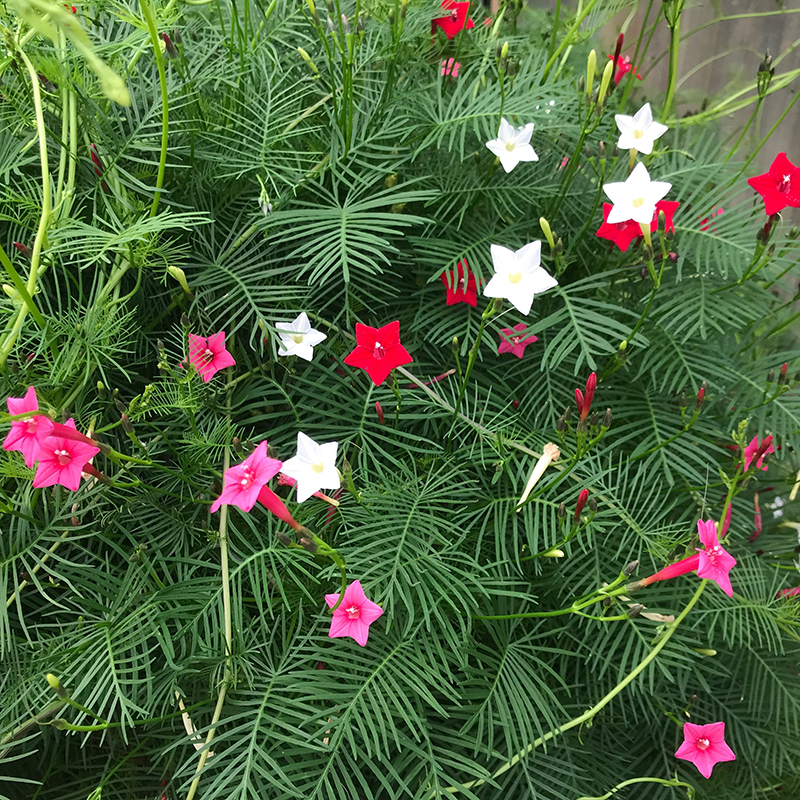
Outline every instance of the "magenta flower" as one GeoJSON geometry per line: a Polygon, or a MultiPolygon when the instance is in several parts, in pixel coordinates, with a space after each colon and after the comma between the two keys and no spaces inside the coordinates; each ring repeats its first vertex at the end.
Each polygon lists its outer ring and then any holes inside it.
{"type": "Polygon", "coordinates": [[[236,362],[232,356],[225,347],[225,332],[221,331],[207,338],[192,334],[188,334],[189,346],[189,361],[194,367],[204,382],[209,382],[218,371],[227,367],[234,366],[236,362]]]}
{"type": "MultiPolygon", "coordinates": [[[[360,583],[357,579],[347,586],[342,601],[333,613],[329,633],[330,638],[350,636],[362,647],[366,645],[369,633],[369,625],[376,621],[383,613],[383,609],[367,598],[360,583]]],[[[340,594],[325,594],[325,600],[329,608],[334,608],[339,598],[340,594]]]]}
{"type": "Polygon", "coordinates": [[[452,57],[441,62],[441,73],[442,77],[449,76],[452,78],[457,78],[461,64],[452,57]]]}
{"type": "Polygon", "coordinates": [[[521,359],[524,353],[525,347],[537,341],[539,337],[532,335],[523,338],[520,332],[526,330],[528,326],[524,323],[520,323],[511,328],[505,328],[501,329],[500,344],[498,348],[498,354],[511,353],[521,359]]]}
{"type": "MultiPolygon", "coordinates": [[[[79,488],[82,470],[101,449],[85,442],[56,435],[50,435],[40,445],[37,456],[39,465],[33,481],[33,487],[40,488],[60,484],[74,492],[79,488]]],[[[74,419],[70,419],[64,425],[75,430],[74,419]]]]}
{"type": "Polygon", "coordinates": [[[762,466],[764,457],[768,454],[775,452],[772,442],[772,436],[767,436],[760,444],[756,435],[744,449],[744,465],[746,472],[749,468],[754,459],[756,463],[756,468],[765,471],[769,468],[765,465],[762,466]]]}
{"type": "Polygon", "coordinates": [[[697,573],[699,577],[716,582],[727,596],[732,597],[733,592],[728,573],[737,563],[734,557],[729,554],[719,543],[717,535],[716,524],[713,520],[703,521],[698,519],[698,532],[705,549],[698,553],[699,559],[697,573]]]}
{"type": "Polygon", "coordinates": [[[677,758],[692,762],[707,780],[710,776],[716,763],[736,760],[736,756],[724,740],[725,723],[721,722],[699,725],[686,722],[684,726],[684,741],[675,754],[677,758]]]}
{"type": "Polygon", "coordinates": [[[261,490],[271,478],[278,474],[282,467],[282,461],[267,457],[267,441],[262,441],[255,450],[240,464],[230,468],[225,473],[223,491],[211,506],[211,513],[216,512],[221,505],[234,505],[246,512],[250,511],[258,499],[261,490]]]}
{"type": "MultiPolygon", "coordinates": [[[[10,431],[5,438],[3,444],[3,449],[7,451],[18,451],[22,453],[27,467],[32,468],[37,458],[39,448],[52,431],[53,423],[48,416],[40,415],[33,415],[24,419],[12,421],[10,431]]],[[[16,398],[8,397],[6,401],[9,414],[16,415],[39,410],[35,389],[31,385],[23,398],[16,398]]]]}

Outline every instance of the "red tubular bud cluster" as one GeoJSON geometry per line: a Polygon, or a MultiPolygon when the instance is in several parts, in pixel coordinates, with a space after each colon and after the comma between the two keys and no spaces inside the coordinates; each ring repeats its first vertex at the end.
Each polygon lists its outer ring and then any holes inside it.
{"type": "Polygon", "coordinates": [[[385,417],[384,412],[380,403],[376,401],[375,405],[375,409],[379,423],[383,426],[385,423],[385,417]]]}
{"type": "Polygon", "coordinates": [[[583,489],[579,494],[573,518],[573,523],[578,523],[582,512],[589,498],[589,492],[587,489],[583,489]]]}

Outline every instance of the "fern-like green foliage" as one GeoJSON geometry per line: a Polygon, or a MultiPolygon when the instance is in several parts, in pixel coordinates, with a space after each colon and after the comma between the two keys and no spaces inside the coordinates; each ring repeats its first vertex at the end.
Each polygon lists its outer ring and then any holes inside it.
{"type": "MultiPolygon", "coordinates": [[[[18,2],[5,11],[0,114],[0,232],[4,293],[0,302],[0,387],[3,399],[36,387],[41,410],[92,432],[104,446],[77,493],[60,486],[36,489],[19,453],[0,451],[0,797],[15,800],[195,800],[570,800],[616,795],[646,800],[691,795],[716,800],[785,800],[800,794],[800,685],[797,674],[800,603],[784,592],[798,585],[796,473],[800,431],[796,321],[796,233],[780,215],[769,221],[745,180],[758,172],[749,130],[732,153],[707,122],[723,112],[714,105],[687,121],[635,70],[598,99],[604,52],[587,98],[584,65],[595,30],[635,2],[585,2],[555,15],[505,2],[496,16],[473,2],[474,27],[449,40],[430,21],[451,13],[434,0],[389,3],[357,0],[123,4],[104,1],[75,9],[18,2]],[[669,235],[653,234],[654,260],[638,240],[625,252],[600,237],[604,183],[626,180],[629,158],[615,149],[614,113],[633,113],[646,99],[671,125],[644,163],[680,204],[669,235]],[[337,441],[342,484],[337,507],[271,482],[301,530],[297,531],[259,505],[209,514],[227,468],[265,439],[283,461],[293,456],[299,430],[320,442],[337,441]],[[543,241],[543,266],[559,280],[524,317],[511,304],[485,314],[481,289],[493,273],[490,244],[516,248],[543,237],[542,216],[554,230],[554,247],[543,241]],[[643,588],[625,586],[697,551],[696,520],[722,520],[732,500],[725,546],[735,557],[732,598],[691,574],[643,588]],[[357,322],[379,328],[395,319],[413,362],[379,386],[345,363],[357,322]],[[325,594],[340,592],[343,573],[384,609],[364,648],[348,637],[331,639],[325,594]],[[676,757],[683,722],[721,722],[737,761],[718,765],[710,781],[676,757]],[[503,115],[518,126],[532,121],[536,161],[505,172],[486,148],[503,115]],[[237,365],[204,383],[187,362],[189,336],[223,331],[237,365]],[[276,325],[303,312],[328,336],[309,361],[280,356],[276,325]],[[478,306],[446,305],[443,281],[461,261],[477,277],[478,306]],[[743,444],[771,434],[776,448],[766,471],[742,468],[743,444]],[[520,358],[497,352],[501,329],[520,324],[538,338],[520,358]],[[548,441],[562,447],[521,508],[517,506],[534,464],[548,441]],[[573,399],[592,371],[599,382],[584,434],[573,399]],[[96,76],[125,81],[129,107],[109,100],[96,76]],[[574,514],[582,489],[590,503],[574,514]]],[[[649,23],[638,42],[630,29],[624,51],[646,63],[649,23]]],[[[666,0],[667,20],[684,3],[666,0]]]]}

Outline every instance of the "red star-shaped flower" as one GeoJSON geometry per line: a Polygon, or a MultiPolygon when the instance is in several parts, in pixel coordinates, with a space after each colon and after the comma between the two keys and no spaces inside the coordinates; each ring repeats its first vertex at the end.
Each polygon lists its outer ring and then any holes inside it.
{"type": "Polygon", "coordinates": [[[455,271],[446,271],[442,273],[441,279],[447,289],[447,306],[463,302],[475,307],[477,306],[477,288],[475,276],[470,272],[468,262],[464,259],[457,263],[455,271]]]}
{"type": "Polygon", "coordinates": [[[516,325],[512,328],[507,328],[501,329],[500,344],[498,348],[498,354],[511,353],[521,359],[524,354],[525,347],[537,341],[539,337],[532,335],[523,338],[520,332],[526,330],[528,326],[524,322],[516,325]]]}
{"type": "MultiPolygon", "coordinates": [[[[627,74],[633,70],[637,70],[633,65],[630,58],[627,56],[620,56],[617,61],[616,68],[616,73],[614,78],[615,84],[619,84],[627,74]]],[[[635,76],[637,79],[642,80],[641,75],[636,71],[635,76]]],[[[609,53],[609,59],[614,59],[614,55],[609,53]]]]}
{"type": "Polygon", "coordinates": [[[470,29],[474,27],[474,22],[468,17],[469,9],[469,2],[456,2],[453,0],[442,0],[441,6],[450,12],[446,17],[437,18],[432,20],[432,33],[435,33],[435,28],[440,27],[449,40],[454,38],[458,32],[465,28],[470,29]]]}
{"type": "Polygon", "coordinates": [[[343,361],[348,365],[366,370],[375,385],[380,385],[394,368],[410,363],[414,360],[400,342],[399,333],[399,321],[395,321],[377,329],[358,323],[356,325],[356,334],[357,346],[343,361]]]}
{"type": "Polygon", "coordinates": [[[767,173],[748,179],[748,184],[764,198],[766,214],[770,216],[777,213],[786,207],[800,207],[800,168],[796,167],[783,152],[777,155],[767,173]]]}
{"type": "MultiPolygon", "coordinates": [[[[631,220],[610,225],[607,220],[613,205],[608,203],[603,204],[603,215],[604,221],[596,233],[598,237],[610,240],[623,251],[627,250],[633,240],[642,237],[642,232],[639,224],[631,220]]],[[[651,233],[657,230],[659,212],[664,210],[667,231],[674,231],[673,215],[681,203],[677,201],[662,201],[657,202],[655,213],[651,225],[651,233]]]]}

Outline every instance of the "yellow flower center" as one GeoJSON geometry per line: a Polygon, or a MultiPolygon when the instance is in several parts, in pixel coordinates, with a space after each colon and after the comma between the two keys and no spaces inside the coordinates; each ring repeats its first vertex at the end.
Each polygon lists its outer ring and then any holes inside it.
{"type": "Polygon", "coordinates": [[[643,137],[644,133],[643,131],[639,129],[634,129],[633,134],[634,138],[639,139],[643,137]]]}
{"type": "Polygon", "coordinates": [[[514,284],[516,284],[520,282],[522,278],[522,272],[520,271],[513,274],[509,275],[509,281],[514,284]]]}
{"type": "Polygon", "coordinates": [[[294,333],[292,336],[292,340],[296,343],[298,344],[303,343],[304,339],[304,334],[300,333],[294,333]]]}
{"type": "Polygon", "coordinates": [[[515,143],[512,141],[508,141],[505,146],[506,150],[510,152],[514,150],[515,148],[515,143]]]}
{"type": "Polygon", "coordinates": [[[315,473],[319,474],[323,472],[324,470],[324,464],[320,462],[312,464],[311,468],[315,473]]]}
{"type": "Polygon", "coordinates": [[[644,202],[644,198],[639,197],[641,198],[638,198],[634,199],[632,205],[636,208],[638,208],[642,206],[644,202]]]}

